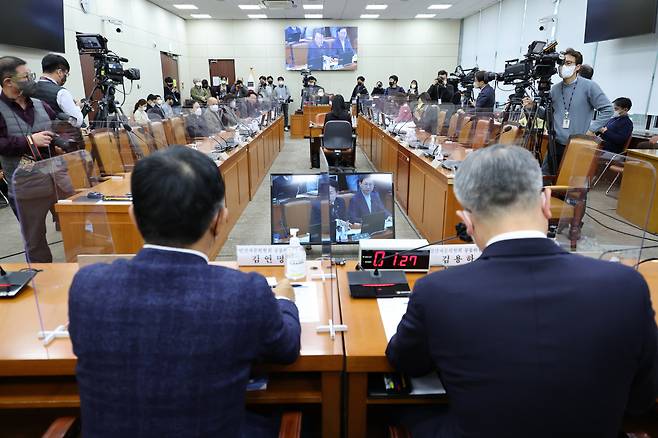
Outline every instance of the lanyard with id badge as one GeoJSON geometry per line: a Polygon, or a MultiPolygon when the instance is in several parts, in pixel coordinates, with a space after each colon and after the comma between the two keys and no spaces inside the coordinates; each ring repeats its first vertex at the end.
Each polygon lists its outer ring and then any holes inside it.
{"type": "Polygon", "coordinates": [[[567,105],[564,96],[564,89],[565,87],[563,82],[561,90],[562,98],[565,110],[562,126],[563,129],[569,129],[570,127],[570,122],[569,113],[577,85],[577,82],[576,82],[572,91],[568,106],[567,105]]]}

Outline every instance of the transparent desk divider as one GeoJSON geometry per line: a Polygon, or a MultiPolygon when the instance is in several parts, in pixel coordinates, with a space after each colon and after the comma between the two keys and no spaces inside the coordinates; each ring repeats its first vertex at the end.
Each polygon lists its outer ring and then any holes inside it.
{"type": "Polygon", "coordinates": [[[658,241],[654,235],[658,230],[653,214],[656,178],[656,170],[649,162],[633,156],[618,155],[600,150],[589,140],[576,138],[571,140],[565,152],[559,172],[552,185],[551,209],[552,215],[551,224],[556,227],[557,242],[565,249],[593,257],[616,261],[636,267],[638,262],[656,252],[658,241]]]}
{"type": "MultiPolygon", "coordinates": [[[[15,202],[25,249],[28,268],[39,275],[40,270],[44,269],[44,263],[51,263],[53,259],[46,237],[46,222],[53,216],[61,228],[67,262],[75,262],[79,254],[114,254],[114,248],[112,236],[106,213],[106,206],[102,200],[88,198],[87,194],[100,188],[102,184],[93,185],[93,161],[88,153],[83,150],[35,162],[24,161],[20,163],[13,175],[10,192],[15,202]]],[[[67,322],[61,319],[62,312],[55,312],[47,293],[62,293],[57,290],[40,291],[33,278],[32,284],[40,327],[39,336],[46,346],[56,338],[67,336],[67,322]]]]}

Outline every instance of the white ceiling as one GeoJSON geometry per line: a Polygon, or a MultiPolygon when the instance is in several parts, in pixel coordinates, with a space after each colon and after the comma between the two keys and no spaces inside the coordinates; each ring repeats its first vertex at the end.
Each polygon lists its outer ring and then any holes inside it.
{"type": "Polygon", "coordinates": [[[304,19],[304,13],[316,13],[323,12],[323,19],[338,19],[349,20],[360,19],[360,14],[380,14],[379,19],[409,19],[420,13],[436,13],[435,19],[461,19],[489,6],[498,3],[500,0],[294,0],[298,6],[294,9],[280,10],[269,10],[252,11],[239,9],[237,4],[260,4],[260,0],[148,0],[153,3],[185,19],[192,19],[189,14],[210,14],[213,19],[248,19],[247,14],[266,14],[268,18],[281,19],[304,19]],[[174,8],[172,4],[194,4],[199,10],[181,10],[174,8]],[[374,11],[364,9],[369,4],[388,4],[388,9],[374,11]],[[427,10],[428,6],[433,4],[452,4],[453,6],[445,10],[427,10]],[[321,11],[303,9],[302,4],[323,4],[325,8],[321,11]]]}

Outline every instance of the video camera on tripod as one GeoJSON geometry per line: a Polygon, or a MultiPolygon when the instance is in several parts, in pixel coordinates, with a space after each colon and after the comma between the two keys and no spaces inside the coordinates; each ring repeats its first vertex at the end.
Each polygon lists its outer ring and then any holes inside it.
{"type": "Polygon", "coordinates": [[[496,79],[506,84],[512,84],[517,85],[521,83],[529,83],[534,80],[538,81],[538,91],[550,91],[551,77],[557,73],[557,66],[564,64],[564,54],[556,52],[557,42],[553,42],[549,44],[543,41],[533,41],[528,47],[528,51],[523,60],[515,59],[506,61],[504,73],[496,74],[496,79]]]}
{"type": "MultiPolygon", "coordinates": [[[[455,91],[459,91],[462,95],[462,99],[463,103],[470,103],[473,99],[473,92],[475,77],[479,70],[477,66],[470,69],[465,69],[460,65],[455,68],[454,73],[451,73],[447,81],[448,84],[452,85],[455,91]]],[[[488,81],[492,81],[496,79],[496,75],[492,73],[487,73],[488,77],[488,81]]]]}
{"type": "Polygon", "coordinates": [[[136,68],[123,69],[122,62],[128,62],[128,59],[120,57],[107,48],[107,39],[99,34],[77,34],[76,38],[78,49],[80,54],[89,54],[94,58],[95,80],[96,84],[94,89],[87,100],[87,104],[83,108],[83,115],[86,116],[92,109],[92,103],[97,103],[99,110],[94,122],[97,125],[108,120],[109,115],[117,112],[121,112],[120,106],[117,106],[114,98],[116,90],[116,86],[124,84],[124,78],[131,81],[140,79],[140,70],[136,68]],[[92,97],[97,89],[101,90],[103,97],[97,101],[92,101],[92,97]]]}

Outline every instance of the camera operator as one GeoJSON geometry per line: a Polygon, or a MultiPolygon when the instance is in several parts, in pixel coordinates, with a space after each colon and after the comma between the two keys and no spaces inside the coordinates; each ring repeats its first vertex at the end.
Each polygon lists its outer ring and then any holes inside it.
{"type": "MultiPolygon", "coordinates": [[[[571,135],[584,134],[591,135],[605,126],[613,114],[613,109],[609,100],[598,85],[594,82],[578,75],[583,58],[581,53],[569,47],[564,54],[564,63],[559,68],[559,73],[563,81],[554,85],[551,89],[550,94],[553,105],[553,121],[556,134],[555,161],[557,168],[553,169],[551,153],[547,153],[542,166],[542,170],[545,175],[555,174],[560,164],[567,143],[571,135]],[[595,109],[599,115],[596,120],[592,120],[595,109]]],[[[523,104],[526,109],[534,110],[535,102],[526,96],[523,100],[523,104]]],[[[537,113],[540,118],[545,119],[545,108],[538,108],[537,113]]]]}
{"type": "Polygon", "coordinates": [[[480,93],[479,93],[475,103],[475,107],[476,113],[493,113],[495,105],[495,91],[489,84],[490,77],[488,72],[480,70],[476,72],[473,84],[474,88],[480,89],[480,93]]]}
{"type": "Polygon", "coordinates": [[[70,68],[69,64],[65,58],[56,54],[48,54],[43,58],[41,63],[43,72],[41,77],[37,83],[34,91],[31,95],[31,97],[44,101],[58,114],[63,114],[67,116],[70,124],[75,127],[80,127],[83,123],[84,118],[80,108],[75,102],[70,92],[63,87],[69,75],[70,68]]]}
{"type": "Polygon", "coordinates": [[[452,102],[454,94],[454,87],[448,83],[448,73],[444,70],[440,70],[437,75],[437,77],[427,91],[429,95],[431,100],[435,102],[439,101],[444,104],[448,104],[452,102]]]}
{"type": "MultiPolygon", "coordinates": [[[[0,96],[0,161],[8,184],[9,200],[13,210],[21,225],[21,229],[26,243],[26,256],[29,261],[49,263],[53,260],[46,238],[46,217],[52,206],[57,200],[53,190],[47,186],[30,187],[32,193],[29,199],[23,199],[21,190],[13,186],[13,177],[24,156],[33,161],[49,158],[53,155],[63,154],[64,150],[52,143],[55,134],[49,130],[52,122],[56,117],[55,112],[43,101],[26,96],[33,93],[36,86],[34,73],[30,72],[24,60],[11,56],[0,57],[0,78],[2,89],[0,96]],[[20,218],[16,204],[16,198],[20,199],[21,205],[20,218]]],[[[52,184],[51,178],[36,178],[33,182],[52,184]]]]}

